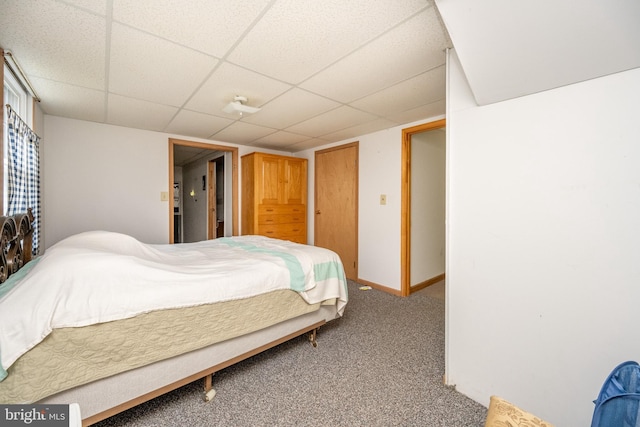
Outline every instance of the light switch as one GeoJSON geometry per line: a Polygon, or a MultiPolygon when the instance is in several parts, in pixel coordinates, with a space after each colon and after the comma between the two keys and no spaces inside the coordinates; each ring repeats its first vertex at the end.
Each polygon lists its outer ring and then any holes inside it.
{"type": "Polygon", "coordinates": [[[386,194],[381,194],[380,197],[380,205],[386,205],[387,201],[387,197],[386,194]]]}
{"type": "Polygon", "coordinates": [[[160,196],[161,201],[168,201],[169,199],[169,192],[161,192],[161,198],[160,196]]]}

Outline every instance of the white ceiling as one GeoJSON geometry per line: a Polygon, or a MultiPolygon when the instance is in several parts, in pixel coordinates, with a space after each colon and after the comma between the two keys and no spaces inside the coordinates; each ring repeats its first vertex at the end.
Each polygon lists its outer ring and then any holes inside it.
{"type": "Polygon", "coordinates": [[[505,100],[640,67],[640,0],[435,0],[477,103],[483,105],[505,100]]]}
{"type": "Polygon", "coordinates": [[[11,52],[32,82],[45,114],[293,152],[338,141],[445,113],[445,50],[450,42],[432,0],[249,0],[0,0],[0,47],[11,52]],[[236,94],[248,97],[248,105],[263,108],[258,113],[241,117],[221,110],[236,94]]]}

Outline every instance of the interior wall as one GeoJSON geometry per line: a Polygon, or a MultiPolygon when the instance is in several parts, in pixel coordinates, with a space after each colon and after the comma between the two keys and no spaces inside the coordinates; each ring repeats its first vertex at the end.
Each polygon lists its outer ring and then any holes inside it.
{"type": "Polygon", "coordinates": [[[410,265],[410,287],[419,284],[445,273],[445,174],[446,152],[446,133],[444,128],[413,134],[411,138],[411,186],[410,265]]]}
{"type": "Polygon", "coordinates": [[[169,243],[169,209],[167,201],[161,201],[161,192],[173,193],[168,182],[168,138],[175,138],[237,147],[240,156],[256,149],[228,143],[192,138],[158,132],[147,131],[45,115],[42,154],[44,167],[42,171],[43,187],[44,219],[47,223],[44,229],[46,248],[62,239],[80,232],[99,229],[126,233],[146,243],[169,243]]]}
{"type": "Polygon", "coordinates": [[[640,352],[635,314],[640,296],[638,255],[640,251],[640,143],[640,122],[637,118],[640,68],[483,107],[476,107],[458,58],[452,52],[449,63],[447,135],[448,139],[447,381],[463,393],[486,405],[491,395],[499,395],[558,426],[589,425],[596,396],[608,372],[621,361],[637,359],[640,352]]]}
{"type": "Polygon", "coordinates": [[[184,231],[183,242],[187,243],[201,241],[207,239],[207,219],[208,215],[207,208],[208,204],[206,185],[203,190],[202,177],[208,174],[206,159],[187,165],[183,166],[183,178],[184,194],[183,207],[184,211],[183,220],[183,229],[184,231]]]}

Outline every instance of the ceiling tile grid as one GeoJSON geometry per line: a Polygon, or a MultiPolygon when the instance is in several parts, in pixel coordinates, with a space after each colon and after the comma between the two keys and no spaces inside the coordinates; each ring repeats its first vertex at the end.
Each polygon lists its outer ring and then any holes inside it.
{"type": "Polygon", "coordinates": [[[299,86],[316,93],[321,93],[346,104],[440,65],[445,64],[446,41],[441,28],[434,8],[429,8],[341,60],[304,82],[299,86]],[[366,73],[366,78],[361,77],[366,73]]]}
{"type": "Polygon", "coordinates": [[[234,0],[192,0],[188,2],[166,0],[3,0],[0,18],[0,47],[13,52],[42,100],[41,109],[47,114],[194,137],[294,152],[383,128],[413,121],[417,113],[445,114],[440,94],[444,92],[443,74],[439,71],[444,61],[447,36],[432,0],[324,0],[253,0],[245,3],[234,0]],[[248,98],[247,105],[262,108],[256,114],[226,114],[222,110],[237,94],[248,98]]]}
{"type": "Polygon", "coordinates": [[[113,0],[113,20],[138,29],[150,34],[216,57],[222,58],[239,39],[246,30],[262,12],[270,0],[253,0],[249,1],[227,0],[191,0],[187,1],[157,0],[113,0]]]}

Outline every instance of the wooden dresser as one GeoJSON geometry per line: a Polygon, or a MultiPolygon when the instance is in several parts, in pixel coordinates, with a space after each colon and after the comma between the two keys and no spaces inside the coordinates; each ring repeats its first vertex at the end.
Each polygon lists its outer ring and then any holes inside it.
{"type": "Polygon", "coordinates": [[[241,157],[242,176],[242,198],[241,235],[255,234],[307,244],[307,159],[254,152],[241,157]]]}

